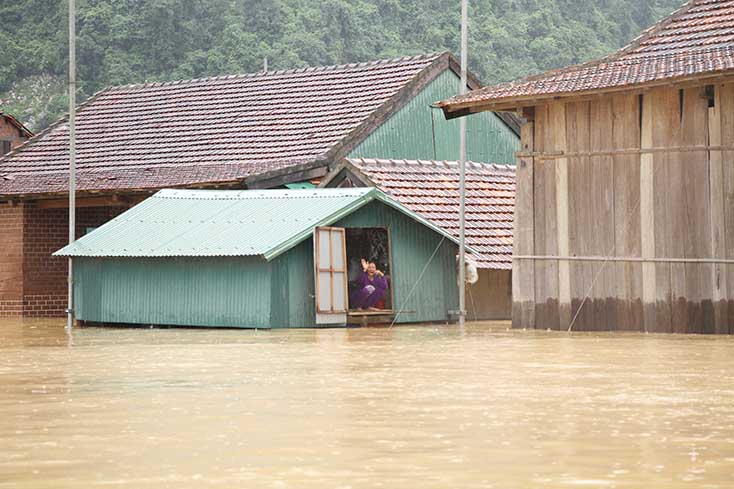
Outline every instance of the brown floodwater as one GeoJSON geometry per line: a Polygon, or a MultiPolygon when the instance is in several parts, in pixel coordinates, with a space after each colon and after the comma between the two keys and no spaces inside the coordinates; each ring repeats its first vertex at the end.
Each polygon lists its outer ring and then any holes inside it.
{"type": "Polygon", "coordinates": [[[727,337],[552,333],[508,330],[504,324],[472,324],[462,332],[455,325],[342,330],[268,331],[76,328],[67,336],[63,321],[0,320],[0,488],[132,487],[137,488],[453,488],[608,488],[734,488],[734,339],[727,337]]]}

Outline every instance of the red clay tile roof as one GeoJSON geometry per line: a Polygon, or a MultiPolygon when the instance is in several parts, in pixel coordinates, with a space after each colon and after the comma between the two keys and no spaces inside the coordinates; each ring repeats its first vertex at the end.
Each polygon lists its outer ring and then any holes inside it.
{"type": "MultiPolygon", "coordinates": [[[[376,186],[410,209],[455,236],[459,235],[459,171],[457,162],[359,159],[348,159],[346,164],[351,165],[376,186]]],[[[467,163],[466,235],[468,244],[477,252],[475,257],[481,269],[512,270],[513,236],[513,220],[515,193],[515,167],[510,165],[467,163]]]]}
{"type": "Polygon", "coordinates": [[[667,18],[656,24],[627,46],[611,56],[592,62],[526,78],[520,81],[483,88],[439,103],[448,113],[476,105],[490,106],[540,98],[547,98],[562,95],[579,95],[585,92],[595,92],[669,81],[677,79],[723,74],[734,70],[734,0],[693,0],[667,18]]]}
{"type": "MultiPolygon", "coordinates": [[[[101,91],[81,106],[77,118],[77,160],[80,191],[147,189],[241,180],[249,175],[279,168],[287,164],[314,161],[339,148],[395,108],[395,100],[403,93],[426,81],[429,73],[439,72],[450,65],[450,54],[442,53],[346,65],[162,83],[113,87],[101,91]]],[[[68,176],[68,123],[61,120],[0,160],[0,195],[25,195],[64,192],[68,176]]]]}

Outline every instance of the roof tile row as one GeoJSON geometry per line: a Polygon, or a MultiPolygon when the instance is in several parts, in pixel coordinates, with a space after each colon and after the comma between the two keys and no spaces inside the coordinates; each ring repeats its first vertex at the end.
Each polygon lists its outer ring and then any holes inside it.
{"type": "MultiPolygon", "coordinates": [[[[407,207],[455,236],[459,236],[459,168],[457,162],[365,159],[349,159],[348,162],[383,191],[407,207]]],[[[510,270],[512,266],[513,222],[515,191],[515,170],[513,166],[469,162],[467,166],[467,185],[466,228],[467,244],[476,251],[476,258],[480,268],[510,270]]]]}

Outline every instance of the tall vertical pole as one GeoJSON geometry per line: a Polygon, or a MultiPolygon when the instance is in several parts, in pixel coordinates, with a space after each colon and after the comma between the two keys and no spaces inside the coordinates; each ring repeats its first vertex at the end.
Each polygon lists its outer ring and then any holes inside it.
{"type": "MultiPolygon", "coordinates": [[[[69,30],[69,118],[68,122],[69,128],[69,240],[70,245],[75,241],[76,212],[75,205],[76,179],[75,148],[76,72],[75,45],[76,44],[75,25],[75,0],[68,0],[69,30]]],[[[68,296],[67,319],[67,329],[71,329],[73,324],[74,318],[73,275],[73,261],[70,256],[68,264],[68,296]]]]}
{"type": "MultiPolygon", "coordinates": [[[[466,256],[465,239],[466,229],[465,222],[466,200],[466,117],[460,117],[460,159],[459,163],[460,169],[460,240],[459,263],[459,324],[462,328],[465,324],[466,314],[465,294],[466,296],[466,279],[465,275],[466,267],[466,256]]],[[[461,13],[461,77],[459,94],[464,95],[467,91],[468,35],[468,0],[462,0],[461,13]]]]}

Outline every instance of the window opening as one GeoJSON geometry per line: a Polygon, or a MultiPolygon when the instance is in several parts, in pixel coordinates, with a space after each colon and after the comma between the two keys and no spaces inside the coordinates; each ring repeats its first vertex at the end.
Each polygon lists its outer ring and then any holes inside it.
{"type": "Polygon", "coordinates": [[[362,310],[371,312],[392,311],[394,305],[392,261],[389,229],[381,227],[371,227],[367,228],[346,228],[346,246],[347,258],[349,311],[355,311],[362,310]],[[368,263],[368,269],[364,269],[362,260],[368,263]],[[369,263],[374,264],[371,270],[369,263]]]}

